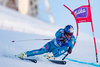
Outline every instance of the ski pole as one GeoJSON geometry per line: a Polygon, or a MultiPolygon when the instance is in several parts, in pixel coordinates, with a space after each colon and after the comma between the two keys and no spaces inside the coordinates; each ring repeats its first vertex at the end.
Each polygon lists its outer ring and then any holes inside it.
{"type": "Polygon", "coordinates": [[[14,40],[10,41],[14,43],[15,42],[22,42],[27,41],[38,40],[53,40],[51,39],[27,39],[25,40],[18,40],[16,41],[14,40]]]}
{"type": "MultiPolygon", "coordinates": [[[[64,60],[69,54],[68,52],[63,58],[62,60],[64,60]]],[[[74,45],[75,47],[76,42],[75,40],[74,45]]],[[[78,36],[77,34],[76,41],[78,36]]]]}
{"type": "MultiPolygon", "coordinates": [[[[16,41],[14,40],[10,41],[14,43],[15,42],[21,42],[28,41],[39,40],[53,40],[51,39],[27,39],[25,40],[18,40],[16,41]]],[[[56,39],[60,40],[64,40],[61,38],[56,38],[56,39]]]]}
{"type": "Polygon", "coordinates": [[[61,59],[63,60],[70,54],[68,53],[61,59]]]}

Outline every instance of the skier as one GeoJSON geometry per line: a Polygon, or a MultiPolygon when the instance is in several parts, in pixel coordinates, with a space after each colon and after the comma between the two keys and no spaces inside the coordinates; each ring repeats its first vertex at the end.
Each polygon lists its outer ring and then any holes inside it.
{"type": "Polygon", "coordinates": [[[66,28],[62,29],[62,28],[57,31],[55,35],[56,38],[55,38],[49,42],[45,44],[42,48],[38,49],[25,52],[18,55],[19,58],[25,58],[26,57],[38,55],[50,52],[51,53],[52,53],[54,57],[58,57],[65,53],[65,52],[69,52],[67,53],[71,54],[75,40],[75,38],[73,34],[73,30],[74,30],[72,25],[68,25],[64,27],[66,28]]]}

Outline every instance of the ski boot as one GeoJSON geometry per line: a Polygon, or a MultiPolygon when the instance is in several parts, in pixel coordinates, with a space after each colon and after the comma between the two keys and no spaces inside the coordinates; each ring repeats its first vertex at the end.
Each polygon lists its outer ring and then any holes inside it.
{"type": "Polygon", "coordinates": [[[20,54],[16,56],[19,58],[26,58],[27,57],[26,52],[22,53],[20,53],[20,54]]]}
{"type": "Polygon", "coordinates": [[[51,53],[47,53],[47,54],[43,56],[47,59],[49,59],[53,57],[53,54],[51,53]]]}

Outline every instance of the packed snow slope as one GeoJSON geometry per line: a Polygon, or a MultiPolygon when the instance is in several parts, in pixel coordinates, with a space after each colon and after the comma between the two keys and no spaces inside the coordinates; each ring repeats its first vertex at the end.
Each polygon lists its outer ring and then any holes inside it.
{"type": "Polygon", "coordinates": [[[36,57],[38,61],[36,64],[31,62],[25,61],[20,60],[13,57],[13,55],[19,54],[19,53],[31,50],[40,48],[49,41],[37,40],[31,40],[34,39],[43,39],[54,38],[55,33],[59,27],[56,26],[48,23],[43,22],[35,18],[32,18],[28,16],[22,15],[19,13],[7,8],[0,6],[0,66],[3,67],[52,67],[81,67],[100,67],[100,42],[99,38],[97,41],[98,55],[99,62],[98,65],[95,61],[95,51],[92,37],[86,34],[80,33],[75,46],[73,49],[72,55],[71,53],[65,60],[67,61],[67,64],[65,65],[60,65],[52,63],[47,60],[41,55],[36,57]],[[12,41],[13,40],[16,42],[12,43],[12,41]]]}

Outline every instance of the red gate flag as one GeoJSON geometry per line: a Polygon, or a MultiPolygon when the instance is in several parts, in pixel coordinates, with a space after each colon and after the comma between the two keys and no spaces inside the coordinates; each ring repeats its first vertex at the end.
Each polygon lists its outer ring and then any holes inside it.
{"type": "MultiPolygon", "coordinates": [[[[88,5],[78,7],[78,8],[72,11],[72,10],[65,5],[63,6],[65,7],[71,12],[74,17],[76,21],[77,27],[77,29],[76,40],[78,36],[78,30],[79,28],[78,23],[87,22],[91,22],[91,24],[93,36],[95,48],[96,57],[96,61],[98,64],[98,56],[97,51],[96,40],[94,35],[94,31],[92,19],[90,5],[90,0],[88,0],[88,5]]],[[[75,40],[74,46],[75,46],[76,42],[75,40]]]]}
{"type": "Polygon", "coordinates": [[[85,22],[92,22],[91,12],[90,7],[91,6],[87,5],[85,6],[81,6],[73,11],[74,14],[76,18],[76,20],[78,23],[85,22]]]}

